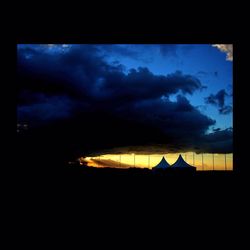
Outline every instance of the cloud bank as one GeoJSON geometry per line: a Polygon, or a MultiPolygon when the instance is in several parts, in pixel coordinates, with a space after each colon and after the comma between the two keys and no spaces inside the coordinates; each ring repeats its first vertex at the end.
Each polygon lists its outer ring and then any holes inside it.
{"type": "MultiPolygon", "coordinates": [[[[41,140],[48,140],[53,147],[66,147],[65,152],[81,153],[94,154],[110,151],[114,152],[119,148],[125,148],[132,147],[143,150],[149,147],[157,149],[157,145],[164,145],[167,151],[177,152],[184,151],[218,151],[223,152],[232,150],[232,134],[228,133],[223,134],[223,141],[218,134],[224,131],[220,131],[206,136],[207,129],[216,123],[213,119],[203,114],[188,101],[188,96],[204,88],[203,84],[196,76],[177,71],[167,75],[156,75],[145,67],[132,68],[126,73],[123,66],[119,62],[112,64],[107,63],[101,49],[102,45],[77,45],[64,48],[63,51],[55,46],[50,46],[49,51],[45,50],[42,45],[18,46],[18,79],[17,83],[18,93],[18,100],[17,113],[19,121],[27,121],[34,128],[32,132],[41,140]],[[176,101],[172,101],[168,98],[173,94],[177,95],[176,101]]],[[[223,97],[217,95],[209,101],[217,103],[223,109],[223,97]]],[[[119,49],[118,53],[128,53],[123,49],[119,49]]]]}

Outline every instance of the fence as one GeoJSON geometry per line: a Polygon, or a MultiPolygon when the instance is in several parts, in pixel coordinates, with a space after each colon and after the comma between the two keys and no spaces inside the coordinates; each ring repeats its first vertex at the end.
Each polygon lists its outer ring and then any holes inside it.
{"type": "MultiPolygon", "coordinates": [[[[93,158],[96,160],[96,166],[101,167],[107,167],[105,166],[114,167],[131,167],[152,168],[158,164],[161,160],[163,155],[170,165],[174,163],[180,154],[151,155],[147,155],[125,154],[120,155],[104,155],[93,158]]],[[[184,160],[189,164],[196,167],[197,171],[208,170],[233,170],[233,154],[207,154],[185,153],[181,153],[184,160]]]]}

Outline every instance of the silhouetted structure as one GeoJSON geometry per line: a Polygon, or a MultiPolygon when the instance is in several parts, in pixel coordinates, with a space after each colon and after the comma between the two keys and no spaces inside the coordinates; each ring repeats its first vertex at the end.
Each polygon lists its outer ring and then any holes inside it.
{"type": "Polygon", "coordinates": [[[164,157],[162,159],[159,164],[155,166],[152,170],[157,170],[161,172],[164,170],[164,172],[181,172],[186,171],[191,172],[196,171],[196,169],[195,167],[190,165],[183,159],[181,155],[180,154],[176,162],[172,165],[169,164],[164,157]]]}
{"type": "Polygon", "coordinates": [[[152,168],[153,170],[158,169],[165,169],[170,168],[170,164],[166,161],[165,157],[163,157],[159,164],[152,168]]]}
{"type": "Polygon", "coordinates": [[[178,169],[191,169],[196,170],[196,168],[195,167],[190,165],[183,159],[181,155],[180,154],[176,162],[172,165],[171,164],[171,168],[178,169]]]}

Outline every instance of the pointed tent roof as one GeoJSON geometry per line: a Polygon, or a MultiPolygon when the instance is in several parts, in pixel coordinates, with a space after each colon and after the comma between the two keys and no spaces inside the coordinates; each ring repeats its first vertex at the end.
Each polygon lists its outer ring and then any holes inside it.
{"type": "Polygon", "coordinates": [[[174,168],[195,168],[195,167],[190,165],[183,159],[181,155],[180,154],[177,160],[171,167],[174,168]]]}
{"type": "Polygon", "coordinates": [[[152,168],[155,169],[165,169],[170,167],[170,165],[166,160],[164,156],[163,156],[162,160],[159,162],[161,163],[159,163],[154,167],[152,168]]]}

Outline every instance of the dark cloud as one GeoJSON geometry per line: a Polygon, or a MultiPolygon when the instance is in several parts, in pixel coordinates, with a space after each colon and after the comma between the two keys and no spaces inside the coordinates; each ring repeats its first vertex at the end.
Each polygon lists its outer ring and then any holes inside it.
{"type": "Polygon", "coordinates": [[[225,106],[219,109],[219,113],[222,114],[228,114],[232,113],[233,109],[232,106],[228,105],[226,106],[225,106]]]}
{"type": "Polygon", "coordinates": [[[213,131],[216,132],[220,131],[222,129],[220,128],[213,128],[213,131]]]}
{"type": "MultiPolygon", "coordinates": [[[[159,98],[163,95],[167,96],[171,94],[175,94],[180,91],[184,94],[191,94],[195,91],[202,88],[201,82],[196,77],[189,75],[185,75],[178,71],[172,74],[165,76],[159,76],[152,73],[146,68],[131,69],[129,73],[125,74],[121,65],[108,65],[99,54],[95,47],[91,46],[89,47],[84,46],[71,49],[70,53],[65,54],[49,55],[41,53],[34,58],[26,59],[24,51],[19,51],[19,59],[18,70],[19,74],[18,91],[19,93],[18,98],[19,104],[30,102],[41,96],[67,96],[75,101],[88,103],[95,102],[95,107],[100,103],[102,107],[104,101],[106,105],[119,106],[126,102],[126,106],[130,102],[134,102],[147,99],[159,98]]],[[[36,49],[33,53],[37,54],[36,49]]]]}
{"type": "MultiPolygon", "coordinates": [[[[36,142],[45,141],[49,142],[46,150],[50,152],[56,149],[59,155],[64,152],[63,158],[69,155],[95,154],[111,150],[113,152],[118,148],[125,148],[129,147],[140,148],[150,147],[157,148],[157,145],[164,145],[168,151],[179,151],[192,150],[199,148],[210,150],[210,148],[201,142],[209,141],[204,135],[210,126],[215,124],[215,121],[201,113],[196,107],[192,106],[185,95],[192,94],[197,90],[201,90],[203,86],[199,79],[194,76],[184,74],[178,71],[168,75],[155,75],[146,68],[131,69],[128,73],[124,72],[123,66],[118,63],[108,64],[97,45],[83,45],[81,46],[73,46],[68,50],[61,53],[49,53],[35,47],[22,48],[18,49],[18,104],[17,109],[18,119],[28,121],[36,142]],[[173,94],[177,94],[176,101],[170,101],[168,97],[173,94]]],[[[212,99],[221,104],[221,94],[212,99]]]]}
{"type": "Polygon", "coordinates": [[[20,118],[20,120],[32,120],[33,122],[38,121],[42,121],[55,120],[63,118],[66,118],[70,116],[70,112],[73,107],[74,103],[68,98],[64,96],[60,96],[48,97],[39,96],[37,99],[33,99],[34,103],[27,103],[23,105],[18,106],[17,111],[18,118],[20,118]]]}
{"type": "Polygon", "coordinates": [[[229,96],[223,88],[222,90],[218,91],[216,95],[212,94],[204,99],[207,104],[211,104],[218,107],[218,110],[220,114],[228,114],[232,112],[232,106],[228,105],[225,105],[225,99],[228,95],[229,96]]]}
{"type": "Polygon", "coordinates": [[[202,140],[199,141],[201,142],[200,149],[201,147],[200,151],[203,152],[205,149],[205,152],[212,153],[232,153],[233,149],[233,129],[231,128],[227,128],[227,129],[214,132],[207,135],[203,136],[202,140]]]}
{"type": "Polygon", "coordinates": [[[163,95],[167,96],[169,95],[178,93],[180,91],[184,94],[192,94],[194,91],[202,88],[201,82],[196,78],[190,75],[184,75],[180,72],[176,72],[167,76],[155,75],[146,68],[139,67],[138,69],[131,69],[127,75],[120,71],[110,71],[105,74],[102,84],[101,89],[103,98],[106,99],[106,98],[114,100],[115,99],[128,102],[131,101],[136,101],[155,98],[159,98],[163,95]]]}
{"type": "Polygon", "coordinates": [[[217,100],[218,104],[219,107],[223,107],[225,102],[225,98],[227,95],[226,91],[224,90],[220,90],[215,96],[215,100],[217,100]]]}

